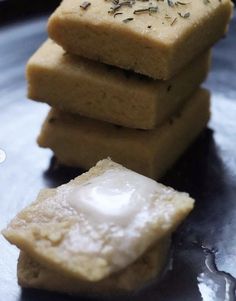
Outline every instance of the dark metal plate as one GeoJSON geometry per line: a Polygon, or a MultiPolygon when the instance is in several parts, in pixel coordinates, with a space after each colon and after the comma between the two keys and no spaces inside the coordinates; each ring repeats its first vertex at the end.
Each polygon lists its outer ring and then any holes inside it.
{"type": "MultiPolygon", "coordinates": [[[[230,34],[215,47],[213,55],[213,67],[206,85],[212,92],[212,118],[209,126],[162,181],[180,190],[188,191],[196,200],[196,208],[183,225],[179,229],[174,238],[172,269],[167,272],[159,283],[155,283],[138,294],[114,299],[121,300],[156,300],[164,301],[235,300],[236,254],[236,113],[236,47],[235,34],[236,19],[231,24],[230,34]]],[[[54,187],[77,175],[79,171],[66,168],[57,167],[51,159],[51,152],[37,147],[35,140],[48,107],[44,105],[26,100],[26,86],[24,76],[24,69],[26,61],[46,37],[45,28],[46,18],[40,18],[0,28],[0,147],[6,154],[6,160],[0,164],[0,228],[4,227],[15,214],[28,204],[34,200],[39,190],[44,187],[54,187]]],[[[18,253],[17,249],[0,237],[0,301],[79,300],[85,300],[89,298],[81,297],[73,298],[66,296],[33,290],[22,290],[18,287],[16,277],[16,265],[18,253]]]]}

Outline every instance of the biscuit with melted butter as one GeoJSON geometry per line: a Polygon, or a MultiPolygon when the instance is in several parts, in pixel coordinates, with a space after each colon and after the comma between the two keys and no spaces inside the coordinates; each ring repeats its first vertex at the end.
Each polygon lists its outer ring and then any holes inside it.
{"type": "Polygon", "coordinates": [[[113,274],[121,271],[133,263],[161,239],[170,235],[189,213],[193,209],[194,201],[188,194],[178,192],[171,188],[165,186],[125,168],[107,159],[101,161],[88,172],[57,188],[43,190],[39,195],[36,201],[17,215],[3,232],[5,238],[39,263],[65,276],[92,282],[97,282],[113,274]]]}

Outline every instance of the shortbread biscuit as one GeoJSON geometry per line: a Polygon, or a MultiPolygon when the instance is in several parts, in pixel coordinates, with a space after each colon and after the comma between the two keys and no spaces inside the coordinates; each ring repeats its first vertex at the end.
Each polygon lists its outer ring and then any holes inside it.
{"type": "Polygon", "coordinates": [[[64,164],[70,166],[76,166],[88,169],[94,165],[97,161],[109,156],[114,160],[133,170],[147,176],[157,179],[163,175],[183,153],[190,144],[203,129],[206,125],[209,118],[209,93],[205,90],[199,90],[186,104],[184,108],[173,118],[157,129],[148,131],[129,129],[112,125],[107,123],[69,114],[56,110],[51,110],[44,124],[38,140],[39,146],[52,149],[59,161],[64,164]]]}
{"type": "Polygon", "coordinates": [[[52,41],[48,40],[33,56],[29,61],[27,68],[28,90],[28,97],[34,100],[45,102],[54,107],[73,113],[78,113],[84,116],[109,122],[131,128],[150,129],[154,128],[161,124],[182,106],[185,101],[204,80],[208,72],[210,59],[210,55],[209,51],[203,54],[172,79],[167,81],[153,80],[143,76],[139,76],[133,72],[129,72],[103,64],[65,53],[63,49],[52,41]]]}
{"type": "Polygon", "coordinates": [[[85,293],[88,294],[100,293],[100,294],[129,292],[130,291],[138,290],[150,282],[158,280],[168,260],[170,242],[170,238],[164,238],[159,242],[150,250],[145,253],[142,257],[123,271],[110,276],[98,282],[93,283],[67,277],[39,264],[27,254],[21,252],[18,262],[17,271],[18,281],[19,285],[25,288],[32,288],[43,289],[51,291],[73,294],[85,293]]]}
{"type": "Polygon", "coordinates": [[[102,0],[84,1],[91,4],[85,8],[82,0],[64,0],[49,20],[48,28],[49,36],[65,49],[66,51],[125,69],[129,69],[156,79],[170,79],[199,54],[210,47],[226,33],[233,6],[231,0],[215,0],[205,1],[201,0],[187,1],[179,1],[169,0],[157,1],[149,0],[145,1],[131,0],[106,1],[102,0]]]}
{"type": "Polygon", "coordinates": [[[62,275],[95,283],[123,270],[140,258],[150,248],[163,238],[170,235],[189,213],[193,209],[194,201],[187,193],[181,193],[125,168],[107,159],[99,162],[90,171],[55,189],[42,190],[36,201],[19,213],[2,233],[7,240],[26,253],[36,261],[49,268],[56,271],[62,275]]]}

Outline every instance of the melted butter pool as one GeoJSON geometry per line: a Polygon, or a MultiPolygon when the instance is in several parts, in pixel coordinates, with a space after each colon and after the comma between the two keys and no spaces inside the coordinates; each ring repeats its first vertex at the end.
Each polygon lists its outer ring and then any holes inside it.
{"type": "Polygon", "coordinates": [[[109,170],[104,173],[73,189],[68,196],[68,201],[73,208],[79,213],[83,213],[90,217],[90,219],[100,222],[102,221],[111,222],[121,225],[127,225],[135,216],[145,204],[145,203],[153,198],[159,187],[158,183],[148,178],[128,170],[127,171],[115,169],[113,170],[109,170]]]}

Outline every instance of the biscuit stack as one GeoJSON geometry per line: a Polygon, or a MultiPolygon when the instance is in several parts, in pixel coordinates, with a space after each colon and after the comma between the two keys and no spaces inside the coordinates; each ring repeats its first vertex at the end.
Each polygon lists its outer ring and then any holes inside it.
{"type": "Polygon", "coordinates": [[[50,39],[43,44],[30,60],[27,67],[28,95],[31,99],[48,103],[52,108],[45,121],[38,140],[40,146],[52,149],[60,163],[71,166],[77,166],[88,169],[102,158],[109,157],[133,170],[153,178],[160,178],[174,163],[207,124],[209,117],[209,93],[199,87],[206,77],[208,72],[210,59],[210,47],[225,34],[232,11],[232,4],[230,0],[192,1],[173,1],[167,0],[159,1],[117,0],[113,1],[97,0],[86,1],[80,0],[64,0],[49,19],[48,30],[50,39]]]}

